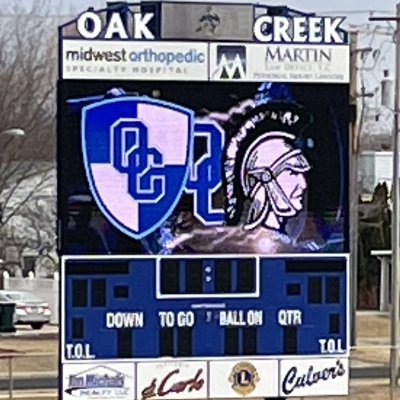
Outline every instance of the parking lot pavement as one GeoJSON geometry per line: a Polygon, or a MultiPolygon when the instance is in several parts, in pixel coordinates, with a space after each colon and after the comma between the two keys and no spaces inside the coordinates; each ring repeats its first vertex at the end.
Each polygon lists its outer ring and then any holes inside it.
{"type": "MultiPolygon", "coordinates": [[[[350,386],[350,392],[349,396],[323,397],[314,397],[313,400],[381,400],[400,400],[400,388],[391,389],[388,380],[352,380],[350,386]]],[[[298,398],[292,398],[292,400],[303,400],[298,398]]]]}
{"type": "Polygon", "coordinates": [[[16,326],[17,332],[16,330],[15,336],[55,336],[59,333],[59,329],[58,325],[52,325],[48,324],[50,325],[45,325],[39,330],[35,330],[30,327],[31,326],[18,325],[16,326]]]}
{"type": "MultiPolygon", "coordinates": [[[[36,391],[15,391],[14,390],[12,399],[25,400],[29,400],[33,399],[38,400],[56,400],[58,399],[58,395],[56,390],[40,390],[36,391]]],[[[5,400],[10,398],[9,392],[1,392],[0,390],[0,400],[5,400]]]]}
{"type": "MultiPolygon", "coordinates": [[[[351,383],[350,396],[330,397],[325,397],[309,398],[315,400],[400,400],[400,393],[398,389],[391,392],[388,382],[378,381],[370,381],[368,384],[364,382],[362,383],[351,383]]],[[[57,400],[58,397],[56,389],[50,390],[37,389],[39,390],[17,390],[13,392],[13,399],[24,400],[57,400]]],[[[0,391],[0,400],[4,400],[9,399],[9,392],[5,391],[0,391]]],[[[291,400],[305,400],[305,398],[299,398],[291,398],[291,400]]],[[[256,399],[259,400],[265,400],[263,399],[256,399]]]]}

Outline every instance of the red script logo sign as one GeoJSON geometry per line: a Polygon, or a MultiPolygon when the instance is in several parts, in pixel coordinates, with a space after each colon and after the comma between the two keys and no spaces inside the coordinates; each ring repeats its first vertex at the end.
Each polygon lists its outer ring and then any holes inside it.
{"type": "Polygon", "coordinates": [[[180,369],[178,368],[169,373],[161,380],[159,385],[157,385],[157,378],[154,378],[149,386],[145,388],[142,392],[142,400],[145,400],[156,396],[163,397],[171,393],[181,393],[185,391],[190,392],[195,391],[199,391],[204,385],[204,380],[201,376],[203,372],[203,369],[199,369],[194,377],[190,379],[181,381],[175,381],[171,378],[175,375],[180,374],[180,369]]]}

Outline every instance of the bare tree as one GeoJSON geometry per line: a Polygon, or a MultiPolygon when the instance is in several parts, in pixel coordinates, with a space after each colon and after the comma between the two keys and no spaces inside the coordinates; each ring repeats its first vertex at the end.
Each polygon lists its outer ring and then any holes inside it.
{"type": "Polygon", "coordinates": [[[20,2],[13,2],[0,17],[0,114],[0,246],[4,256],[4,248],[12,242],[21,249],[27,246],[37,249],[42,245],[44,235],[55,245],[55,181],[54,170],[55,166],[56,106],[57,36],[57,27],[60,22],[56,17],[50,17],[51,2],[36,0],[30,9],[23,8],[20,2]],[[26,132],[24,136],[14,137],[5,133],[11,128],[19,128],[26,132]],[[42,200],[44,192],[50,192],[48,203],[44,204],[42,200]],[[20,235],[21,226],[26,234],[25,237],[20,235]],[[26,235],[31,236],[30,243],[26,235]]]}
{"type": "MultiPolygon", "coordinates": [[[[50,264],[53,271],[57,265],[57,260],[55,252],[56,234],[54,227],[54,222],[56,218],[56,210],[54,196],[44,194],[44,195],[33,198],[19,210],[18,214],[14,215],[4,228],[4,241],[7,247],[12,247],[20,260],[25,251],[35,251],[39,261],[47,260],[47,264],[50,264]]],[[[49,177],[48,182],[48,186],[54,184],[54,177],[49,177]]]]}
{"type": "Polygon", "coordinates": [[[31,9],[27,10],[23,8],[17,3],[13,7],[11,13],[1,19],[0,30],[0,78],[1,82],[0,101],[0,108],[2,117],[0,121],[0,132],[13,127],[22,128],[27,134],[23,141],[18,148],[18,152],[8,155],[8,159],[45,159],[51,162],[54,158],[55,142],[55,112],[56,108],[55,93],[57,58],[57,23],[54,18],[49,17],[50,5],[49,1],[35,1],[31,9]]]}

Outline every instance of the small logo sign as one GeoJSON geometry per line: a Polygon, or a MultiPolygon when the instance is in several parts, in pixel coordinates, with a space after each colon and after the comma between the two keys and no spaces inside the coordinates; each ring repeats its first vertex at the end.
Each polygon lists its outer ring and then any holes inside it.
{"type": "Polygon", "coordinates": [[[163,378],[158,381],[157,377],[153,379],[150,385],[143,389],[141,394],[142,400],[164,397],[172,395],[176,396],[182,393],[188,393],[200,391],[204,387],[203,369],[199,368],[194,376],[188,379],[183,379],[179,380],[180,368],[176,368],[163,377],[163,378]]]}
{"type": "Polygon", "coordinates": [[[243,396],[246,396],[252,393],[255,389],[257,384],[260,380],[258,373],[255,367],[250,363],[246,362],[242,362],[235,365],[229,377],[229,380],[232,384],[232,389],[237,393],[243,396]]]}
{"type": "Polygon", "coordinates": [[[212,6],[208,6],[205,13],[198,20],[199,24],[196,30],[196,32],[200,32],[208,36],[215,36],[217,27],[221,24],[221,20],[218,14],[214,11],[212,6]]]}
{"type": "Polygon", "coordinates": [[[217,68],[214,74],[216,78],[221,79],[233,80],[244,79],[246,75],[246,46],[228,46],[222,45],[217,47],[217,68]]]}
{"type": "Polygon", "coordinates": [[[72,374],[68,376],[68,383],[65,392],[68,395],[75,397],[81,397],[97,399],[102,399],[106,398],[111,399],[123,399],[128,398],[131,394],[130,385],[125,381],[129,380],[127,375],[113,368],[105,366],[98,366],[76,374],[72,374]]]}
{"type": "Polygon", "coordinates": [[[345,394],[348,375],[348,360],[344,359],[331,360],[333,359],[325,360],[320,359],[312,361],[302,360],[290,367],[289,363],[286,370],[280,370],[283,377],[281,386],[281,390],[285,396],[294,395],[303,396],[321,394],[321,395],[336,394],[345,394]]]}

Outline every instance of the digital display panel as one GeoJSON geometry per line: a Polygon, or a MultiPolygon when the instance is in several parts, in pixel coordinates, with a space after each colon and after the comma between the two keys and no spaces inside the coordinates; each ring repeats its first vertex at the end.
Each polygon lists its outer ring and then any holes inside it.
{"type": "Polygon", "coordinates": [[[347,111],[348,85],[224,82],[138,82],[62,81],[59,85],[59,146],[63,155],[59,160],[59,210],[61,230],[61,250],[63,254],[193,254],[238,253],[242,254],[317,253],[348,252],[348,178],[347,145],[348,116],[347,111]]]}
{"type": "Polygon", "coordinates": [[[253,5],[249,4],[193,4],[188,3],[184,4],[178,4],[166,2],[162,4],[161,38],[166,39],[174,39],[184,37],[196,40],[207,40],[211,38],[215,40],[246,41],[251,41],[253,37],[252,24],[254,17],[253,5]]]}

